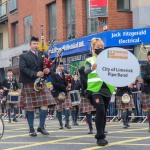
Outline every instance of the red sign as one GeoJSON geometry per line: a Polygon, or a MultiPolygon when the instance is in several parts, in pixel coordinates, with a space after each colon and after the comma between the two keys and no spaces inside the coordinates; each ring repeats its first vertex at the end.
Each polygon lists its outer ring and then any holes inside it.
{"type": "Polygon", "coordinates": [[[90,8],[96,7],[100,7],[105,6],[106,8],[108,0],[90,0],[90,8]]]}

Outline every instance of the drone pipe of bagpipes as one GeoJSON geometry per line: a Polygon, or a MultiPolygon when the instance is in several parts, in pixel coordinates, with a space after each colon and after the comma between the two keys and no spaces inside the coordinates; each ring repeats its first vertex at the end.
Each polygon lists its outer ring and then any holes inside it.
{"type": "Polygon", "coordinates": [[[56,62],[56,61],[60,56],[62,53],[63,51],[64,53],[64,49],[60,49],[62,50],[60,51],[52,62],[52,63],[56,62]]]}
{"type": "Polygon", "coordinates": [[[79,67],[76,67],[70,64],[64,64],[64,65],[72,67],[76,69],[79,67]]]}
{"type": "Polygon", "coordinates": [[[149,51],[147,49],[141,40],[140,41],[140,45],[144,47],[143,48],[147,51],[149,51]]]}

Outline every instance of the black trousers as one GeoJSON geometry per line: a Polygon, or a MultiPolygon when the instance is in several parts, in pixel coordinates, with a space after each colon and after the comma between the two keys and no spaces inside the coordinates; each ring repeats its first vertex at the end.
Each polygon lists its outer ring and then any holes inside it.
{"type": "Polygon", "coordinates": [[[93,96],[92,94],[92,99],[94,104],[95,110],[96,108],[96,113],[95,122],[97,133],[95,137],[97,139],[103,139],[105,138],[104,129],[105,131],[106,121],[106,115],[108,107],[110,101],[110,97],[106,97],[99,94],[94,94],[93,96]]]}

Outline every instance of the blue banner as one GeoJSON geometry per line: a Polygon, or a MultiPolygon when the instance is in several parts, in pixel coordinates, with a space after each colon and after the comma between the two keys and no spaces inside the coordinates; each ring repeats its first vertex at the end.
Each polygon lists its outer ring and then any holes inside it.
{"type": "Polygon", "coordinates": [[[150,28],[140,28],[136,29],[120,30],[109,31],[106,31],[104,32],[91,35],[76,39],[68,41],[58,44],[49,47],[49,50],[52,50],[53,54],[51,54],[51,58],[55,57],[56,56],[56,52],[62,50],[60,49],[64,49],[64,51],[62,55],[65,56],[74,54],[79,53],[77,54],[82,53],[90,50],[90,42],[92,38],[101,38],[103,41],[105,45],[105,47],[115,47],[113,46],[122,47],[129,46],[140,45],[140,41],[144,43],[142,44],[150,44],[150,28]]]}

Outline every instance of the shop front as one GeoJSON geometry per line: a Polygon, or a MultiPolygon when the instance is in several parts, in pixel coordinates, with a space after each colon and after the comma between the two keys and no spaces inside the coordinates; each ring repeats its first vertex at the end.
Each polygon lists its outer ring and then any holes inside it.
{"type": "Polygon", "coordinates": [[[150,43],[150,37],[149,39],[150,32],[150,28],[138,28],[138,29],[118,30],[110,31],[106,31],[104,32],[91,35],[76,39],[68,41],[58,44],[53,45],[49,47],[49,51],[50,49],[52,52],[52,54],[50,56],[52,59],[56,57],[57,53],[55,52],[58,52],[64,49],[64,51],[61,56],[62,56],[62,60],[63,60],[67,67],[66,68],[72,75],[75,69],[74,67],[70,67],[66,64],[71,64],[71,65],[76,67],[77,65],[78,67],[82,66],[86,56],[86,54],[90,52],[90,42],[92,38],[100,38],[104,41],[105,47],[105,48],[112,47],[121,47],[131,51],[138,59],[140,63],[144,63],[142,62],[146,61],[146,51],[143,47],[143,43],[147,48],[147,51],[150,43]]]}

